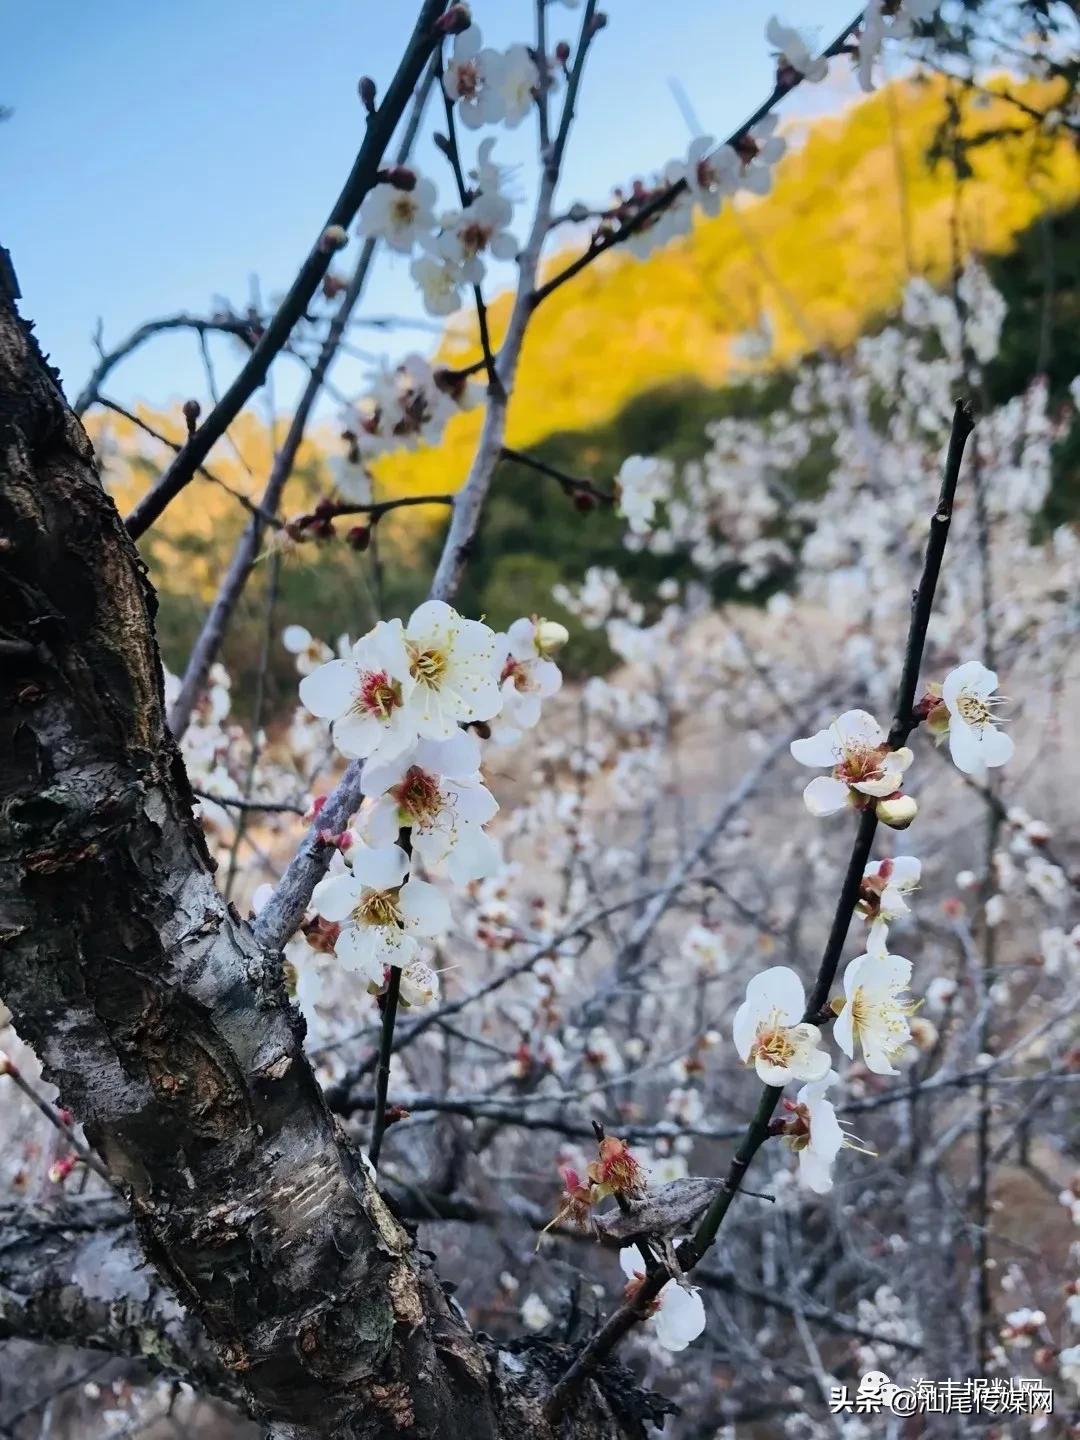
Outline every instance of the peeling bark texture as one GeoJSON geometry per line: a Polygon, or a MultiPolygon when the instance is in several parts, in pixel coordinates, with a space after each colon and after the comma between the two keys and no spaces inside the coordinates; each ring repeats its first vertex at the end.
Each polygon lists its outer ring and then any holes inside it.
{"type": "MultiPolygon", "coordinates": [[[[279,969],[216,889],[185,772],[164,718],[161,669],[152,629],[156,600],[137,552],[97,474],[92,448],[25,324],[0,297],[0,995],[125,1196],[144,1252],[212,1342],[220,1363],[244,1387],[251,1410],[292,1438],[463,1437],[473,1440],[554,1435],[538,1413],[554,1365],[533,1348],[516,1356],[474,1336],[342,1137],[302,1052],[302,1023],[281,989],[279,969]]],[[[641,1433],[641,1412],[613,1410],[600,1375],[558,1433],[579,1440],[621,1440],[641,1433]]]]}

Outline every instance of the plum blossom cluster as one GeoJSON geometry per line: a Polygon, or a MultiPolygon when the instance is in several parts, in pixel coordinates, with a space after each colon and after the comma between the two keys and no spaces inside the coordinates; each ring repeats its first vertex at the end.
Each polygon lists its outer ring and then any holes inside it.
{"type": "Polygon", "coordinates": [[[455,36],[451,53],[443,77],[443,88],[463,124],[472,130],[488,125],[503,124],[515,129],[529,112],[539,89],[541,76],[529,48],[523,44],[513,44],[502,52],[484,46],[480,28],[474,22],[455,36]]]}
{"type": "MultiPolygon", "coordinates": [[[[505,190],[506,174],[493,160],[494,139],[488,137],[479,147],[477,166],[470,177],[473,183],[459,207],[437,212],[437,189],[431,180],[404,166],[386,172],[365,198],[359,213],[359,233],[369,240],[378,239],[400,255],[413,256],[410,271],[430,315],[447,317],[462,307],[464,287],[479,285],[486,272],[486,259],[511,260],[519,247],[509,229],[514,205],[505,190]]],[[[472,115],[474,111],[462,109],[462,115],[472,115]]]]}
{"type": "MultiPolygon", "coordinates": [[[[636,180],[629,188],[616,190],[597,233],[597,239],[626,227],[625,247],[640,260],[691,229],[694,206],[710,217],[718,214],[725,199],[744,192],[761,197],[772,189],[774,167],[787,150],[786,141],[778,134],[779,116],[773,111],[723,144],[709,134],[694,138],[684,160],[670,160],[651,182],[636,180]]],[[[857,28],[857,76],[864,91],[873,89],[875,69],[886,41],[909,40],[920,23],[932,18],[940,0],[870,0],[857,28]]],[[[816,54],[803,33],[773,15],[766,24],[765,37],[775,55],[777,89],[781,94],[803,82],[819,83],[829,75],[829,55],[816,54]]]]}
{"type": "Polygon", "coordinates": [[[364,462],[394,449],[410,449],[439,442],[447,421],[455,414],[475,406],[478,387],[444,368],[435,368],[423,357],[413,352],[392,366],[384,365],[370,377],[367,389],[342,416],[349,451],[333,465],[334,488],[347,500],[361,505],[371,501],[371,481],[364,462]]]}
{"type": "MultiPolygon", "coordinates": [[[[912,1039],[911,1017],[917,1007],[908,994],[913,964],[888,949],[889,926],[910,912],[905,897],[920,883],[921,863],[913,856],[900,856],[866,864],[855,908],[868,923],[866,951],[850,961],[843,974],[843,991],[822,1014],[811,1013],[800,976],[788,966],[773,966],[752,977],[733,1019],[732,1039],[742,1061],[754,1067],[763,1084],[781,1088],[794,1081],[804,1082],[795,1103],[784,1102],[790,1116],[774,1123],[799,1155],[800,1180],[819,1194],[831,1189],[831,1166],[841,1147],[860,1148],[845,1137],[825,1092],[838,1078],[823,1042],[823,1027],[833,1019],[833,1039],[849,1060],[859,1051],[864,1068],[872,1074],[893,1076],[912,1039]]],[[[831,769],[831,775],[810,781],[803,794],[807,809],[816,816],[873,806],[878,819],[895,829],[906,829],[916,817],[917,805],[898,788],[915,755],[905,746],[894,750],[876,720],[866,712],[853,709],[813,736],[790,743],[792,758],[804,765],[831,769]]],[[[953,758],[963,772],[980,776],[1011,758],[1014,746],[997,727],[990,703],[998,677],[976,660],[952,670],[940,686],[931,686],[910,724],[923,719],[939,739],[949,736],[953,758]]]]}
{"type": "Polygon", "coordinates": [[[428,962],[429,948],[446,934],[451,921],[450,904],[440,887],[412,873],[417,866],[462,888],[496,874],[502,864],[499,847],[485,828],[499,808],[481,776],[481,739],[500,721],[515,735],[538,724],[543,699],[557,692],[562,678],[552,657],[568,639],[565,628],[539,618],[521,618],[502,636],[481,622],[464,618],[443,601],[427,601],[407,621],[381,621],[343,655],[309,669],[305,649],[299,691],[302,703],[314,717],[330,722],[334,745],[343,756],[364,761],[362,788],[366,800],[353,830],[335,838],[343,863],[316,886],[312,901],[323,939],[345,969],[359,973],[377,993],[395,968],[402,972],[402,997],[410,1004],[424,1004],[439,993],[438,975],[428,962]]]}
{"type": "MultiPolygon", "coordinates": [[[[583,1229],[592,1223],[594,1208],[610,1196],[617,1197],[621,1207],[641,1199],[648,1191],[648,1179],[644,1168],[623,1140],[603,1135],[598,1141],[597,1158],[588,1164],[583,1175],[568,1164],[561,1172],[564,1186],[561,1207],[545,1230],[565,1222],[583,1229]]],[[[705,1309],[698,1290],[679,1275],[668,1280],[643,1313],[651,1323],[658,1343],[667,1351],[682,1351],[703,1332],[706,1322],[705,1309]]],[[[624,1295],[627,1300],[635,1296],[646,1276],[646,1262],[637,1244],[620,1249],[620,1265],[627,1279],[624,1295]]],[[[677,1177],[685,1173],[685,1167],[678,1167],[677,1177]]]]}

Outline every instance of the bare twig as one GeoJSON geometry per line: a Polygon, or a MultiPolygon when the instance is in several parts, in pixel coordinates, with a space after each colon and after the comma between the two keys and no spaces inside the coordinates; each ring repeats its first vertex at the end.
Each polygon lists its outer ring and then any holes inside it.
{"type": "MultiPolygon", "coordinates": [[[[968,407],[962,400],[955,407],[950,441],[938,503],[931,520],[921,579],[914,595],[908,637],[888,745],[890,750],[902,747],[918,720],[912,710],[939,573],[950,527],[954,500],[965,446],[974,424],[968,407]]],[[[637,1322],[671,1276],[663,1265],[644,1281],[632,1298],[616,1309],[552,1389],[545,1408],[549,1420],[556,1421],[584,1381],[637,1322]]],[[[698,1263],[711,1246],[756,1153],[768,1137],[770,1122],[783,1088],[764,1085],[757,1109],[729,1166],[725,1187],[712,1202],[692,1238],[678,1248],[679,1263],[684,1272],[698,1263]]],[[[809,1022],[817,1020],[830,992],[858,898],[860,885],[878,822],[872,807],[861,814],[831,927],[804,1019],[809,1022]]]]}
{"type": "Polygon", "coordinates": [[[400,64],[377,109],[370,116],[365,137],[348,178],[293,283],[238,375],[154,488],[128,519],[128,530],[137,539],[191,480],[197,469],[267,375],[271,364],[288,341],[294,326],[307,309],[331,263],[333,248],[322,240],[328,229],[350,227],[365,196],[377,183],[384,152],[412,96],[439,37],[434,26],[449,0],[423,0],[417,21],[400,64]]]}

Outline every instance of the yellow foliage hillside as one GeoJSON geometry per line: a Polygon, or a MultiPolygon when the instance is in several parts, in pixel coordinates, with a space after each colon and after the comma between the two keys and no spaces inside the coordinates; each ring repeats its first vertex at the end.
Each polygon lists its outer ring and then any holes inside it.
{"type": "MultiPolygon", "coordinates": [[[[720,385],[738,368],[730,344],[767,309],[775,331],[774,358],[781,361],[826,342],[840,346],[853,340],[873,318],[895,307],[909,271],[942,282],[951,269],[954,227],[964,251],[1001,254],[1042,211],[1067,207],[1080,200],[1080,161],[1070,143],[1032,135],[999,139],[970,153],[975,175],[963,183],[958,213],[952,166],[929,167],[925,158],[944,113],[944,81],[895,83],[836,117],[819,121],[779,165],[771,196],[726,210],[642,263],[613,251],[552,296],[537,313],[528,336],[509,417],[509,443],[523,448],[559,430],[586,428],[607,421],[638,392],[684,376],[720,385]]],[[[479,414],[456,417],[439,448],[424,453],[386,457],[378,473],[390,491],[451,489],[463,481],[479,429],[479,414]]],[[[1019,114],[1007,100],[991,98],[968,114],[964,131],[972,135],[1015,125],[1019,114]]],[[[491,306],[496,335],[510,303],[504,295],[491,306]]],[[[1023,90],[1030,103],[1052,103],[1034,85],[1023,90]]]]}
{"type": "MultiPolygon", "coordinates": [[[[837,117],[815,121],[778,167],[771,196],[726,209],[643,262],[613,251],[552,296],[537,312],[529,332],[509,416],[509,442],[524,448],[558,431],[587,429],[606,423],[637,394],[681,377],[719,386],[745,365],[733,357],[732,341],[767,311],[774,330],[773,362],[825,344],[844,345],[895,306],[910,272],[941,282],[951,270],[955,234],[963,250],[1000,255],[1042,211],[1062,209],[1080,202],[1080,161],[1070,144],[1033,133],[996,140],[970,152],[974,173],[957,192],[951,165],[930,168],[925,158],[945,111],[945,81],[905,82],[881,90],[837,117]]],[[[223,490],[203,481],[178,498],[144,542],[157,577],[197,608],[212,597],[230,541],[245,521],[242,509],[223,490]]],[[[475,411],[455,418],[438,448],[383,457],[376,468],[383,493],[446,491],[464,480],[482,419],[475,411]]],[[[253,498],[260,493],[271,459],[270,438],[261,419],[245,414],[230,431],[236,447],[218,446],[210,468],[227,483],[253,498]]],[[[107,427],[122,453],[109,471],[123,509],[147,487],[151,469],[136,459],[140,452],[160,465],[161,448],[125,420],[98,414],[92,428],[107,427]]],[[[287,506],[295,511],[329,484],[323,461],[337,434],[330,428],[305,442],[287,506]]],[[[1016,125],[1019,112],[1004,99],[968,107],[965,127],[971,136],[1016,125]]],[[[449,363],[464,364],[480,353],[456,325],[441,349],[449,363]]],[[[183,438],[179,420],[146,412],[143,417],[174,440],[183,438]]],[[[505,322],[510,298],[501,294],[489,306],[495,337],[505,322]]],[[[1029,104],[1049,106],[1054,96],[1031,84],[1022,90],[1029,104]]],[[[408,511],[410,533],[443,515],[408,511]]],[[[556,270],[573,251],[549,262],[556,270]]]]}

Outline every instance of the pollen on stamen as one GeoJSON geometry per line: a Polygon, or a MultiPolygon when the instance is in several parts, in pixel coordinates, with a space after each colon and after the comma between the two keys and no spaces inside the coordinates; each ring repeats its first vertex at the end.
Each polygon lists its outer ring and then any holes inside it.
{"type": "Polygon", "coordinates": [[[414,649],[411,655],[410,674],[420,683],[432,687],[437,687],[442,679],[447,668],[447,658],[442,652],[432,649],[426,650],[414,649]]]}
{"type": "Polygon", "coordinates": [[[352,707],[355,712],[371,715],[384,721],[389,719],[392,712],[402,704],[400,685],[385,672],[366,672],[362,678],[362,683],[352,707]]]}

